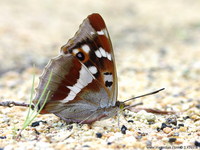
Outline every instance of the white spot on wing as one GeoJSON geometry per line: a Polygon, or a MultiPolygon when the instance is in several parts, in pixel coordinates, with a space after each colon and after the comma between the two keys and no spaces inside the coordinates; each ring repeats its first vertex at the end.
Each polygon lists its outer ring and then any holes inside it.
{"type": "Polygon", "coordinates": [[[104,75],[104,77],[105,81],[112,82],[113,80],[112,75],[104,75]]]}
{"type": "Polygon", "coordinates": [[[109,59],[111,62],[112,59],[111,54],[107,52],[101,47],[100,46],[99,50],[96,50],[95,53],[98,58],[104,57],[109,59]]]}
{"type": "Polygon", "coordinates": [[[108,38],[109,38],[108,33],[106,29],[101,29],[103,30],[97,31],[98,36],[99,35],[104,35],[108,38]]]}
{"type": "Polygon", "coordinates": [[[105,56],[106,58],[106,51],[101,47],[100,46],[99,50],[104,58],[105,56]]]}
{"type": "Polygon", "coordinates": [[[109,37],[108,33],[106,29],[103,29],[104,33],[105,34],[108,39],[109,37]]]}
{"type": "Polygon", "coordinates": [[[70,92],[67,97],[68,98],[66,98],[62,101],[60,101],[64,103],[65,101],[65,103],[69,101],[74,99],[76,96],[77,95],[72,95],[72,91],[70,91],[70,92]]]}
{"type": "Polygon", "coordinates": [[[74,49],[71,51],[75,54],[76,54],[80,51],[78,49],[74,49]]]}
{"type": "MultiPolygon", "coordinates": [[[[113,82],[113,78],[112,74],[104,74],[104,80],[105,84],[107,82],[113,82]]],[[[113,87],[111,86],[107,88],[111,89],[113,87]]]]}
{"type": "Polygon", "coordinates": [[[97,72],[97,68],[95,66],[91,66],[90,68],[89,66],[89,69],[92,74],[96,74],[97,72]]]}
{"type": "Polygon", "coordinates": [[[83,84],[82,85],[80,81],[78,81],[76,85],[78,87],[81,89],[84,87],[83,84]]]}
{"type": "Polygon", "coordinates": [[[112,54],[110,54],[107,52],[106,51],[107,57],[110,61],[112,60],[111,55],[112,54]]]}
{"type": "Polygon", "coordinates": [[[93,76],[88,72],[84,66],[83,65],[80,71],[80,75],[78,81],[77,79],[77,83],[72,86],[67,86],[67,88],[71,90],[67,97],[63,100],[60,102],[64,103],[69,102],[69,101],[74,99],[79,92],[86,86],[90,83],[92,82],[93,78],[93,76]]]}
{"type": "Polygon", "coordinates": [[[82,90],[76,86],[76,84],[73,86],[67,86],[67,88],[68,88],[72,91],[77,94],[78,93],[82,90]]]}
{"type": "Polygon", "coordinates": [[[85,44],[85,45],[82,46],[82,49],[87,53],[89,53],[90,49],[90,47],[89,46],[85,44]]]}
{"type": "Polygon", "coordinates": [[[101,58],[102,56],[99,50],[96,50],[95,53],[98,58],[101,58]]]}
{"type": "Polygon", "coordinates": [[[92,35],[96,34],[92,31],[89,33],[92,35]]]}
{"type": "Polygon", "coordinates": [[[83,80],[81,81],[83,81],[85,86],[92,82],[93,79],[91,75],[89,75],[86,69],[85,67],[84,69],[83,65],[80,72],[80,77],[78,78],[83,80]]]}
{"type": "Polygon", "coordinates": [[[78,84],[79,82],[82,86],[83,85],[84,88],[86,86],[85,82],[81,79],[79,77],[78,84]]]}
{"type": "Polygon", "coordinates": [[[104,31],[102,29],[101,31],[97,31],[97,34],[100,35],[104,35],[104,31]]]}

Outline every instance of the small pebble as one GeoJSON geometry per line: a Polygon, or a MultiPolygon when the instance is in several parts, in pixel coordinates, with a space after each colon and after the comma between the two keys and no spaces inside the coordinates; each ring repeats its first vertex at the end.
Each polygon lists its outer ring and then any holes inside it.
{"type": "Polygon", "coordinates": [[[88,145],[83,145],[83,147],[91,147],[88,145]]]}
{"type": "Polygon", "coordinates": [[[102,133],[96,133],[96,137],[99,138],[103,137],[102,136],[102,133]]]}
{"type": "Polygon", "coordinates": [[[192,119],[196,120],[200,118],[199,117],[198,115],[192,115],[191,118],[192,119]]]}
{"type": "Polygon", "coordinates": [[[197,107],[196,108],[200,109],[200,104],[199,104],[195,106],[197,107]]]}
{"type": "Polygon", "coordinates": [[[31,127],[35,127],[40,125],[40,122],[44,123],[48,123],[45,121],[40,120],[40,121],[33,122],[31,125],[31,127]]]}
{"type": "Polygon", "coordinates": [[[167,134],[171,132],[173,130],[171,128],[167,127],[163,129],[163,132],[167,134]]]}
{"type": "Polygon", "coordinates": [[[175,142],[177,144],[182,144],[184,142],[182,141],[177,139],[175,142]]]}
{"type": "Polygon", "coordinates": [[[132,120],[128,120],[128,123],[134,123],[134,121],[132,120]]]}
{"type": "Polygon", "coordinates": [[[155,124],[155,121],[148,121],[149,126],[150,125],[155,124]]]}
{"type": "Polygon", "coordinates": [[[138,112],[135,117],[136,117],[137,120],[146,121],[150,122],[148,121],[154,121],[155,123],[156,117],[154,114],[146,112],[145,110],[142,110],[138,112]]]}
{"type": "Polygon", "coordinates": [[[195,141],[194,145],[195,143],[195,146],[200,147],[200,142],[199,141],[195,141]]]}
{"type": "Polygon", "coordinates": [[[87,124],[83,124],[81,128],[86,131],[90,130],[90,126],[87,124]]]}
{"type": "Polygon", "coordinates": [[[147,133],[138,132],[138,134],[142,135],[140,136],[145,136],[149,134],[147,133]]]}
{"type": "Polygon", "coordinates": [[[6,139],[6,136],[0,136],[0,139],[6,139]]]}
{"type": "Polygon", "coordinates": [[[158,127],[157,130],[159,133],[161,130],[161,128],[158,127]]]}
{"type": "Polygon", "coordinates": [[[184,127],[184,124],[178,124],[179,127],[184,127]]]}
{"type": "Polygon", "coordinates": [[[176,132],[175,131],[174,136],[179,136],[179,134],[180,133],[176,132]]]}
{"type": "Polygon", "coordinates": [[[140,139],[143,137],[140,135],[136,136],[135,138],[139,140],[140,139]]]}
{"type": "Polygon", "coordinates": [[[73,125],[69,125],[68,127],[67,125],[67,130],[72,130],[73,129],[73,125]]]}
{"type": "Polygon", "coordinates": [[[176,141],[178,139],[174,138],[169,138],[169,142],[171,143],[176,141]]]}
{"type": "Polygon", "coordinates": [[[38,135],[40,135],[40,131],[39,133],[35,128],[35,133],[38,135]]]}
{"type": "Polygon", "coordinates": [[[114,142],[118,139],[123,137],[123,136],[120,132],[116,132],[114,135],[110,136],[107,140],[109,142],[114,142]]]}
{"type": "Polygon", "coordinates": [[[146,146],[152,146],[152,142],[149,140],[146,141],[146,146]]]}
{"type": "Polygon", "coordinates": [[[191,118],[189,117],[191,116],[186,116],[182,118],[185,120],[191,118]]]}
{"type": "Polygon", "coordinates": [[[122,134],[126,134],[127,127],[123,125],[121,128],[121,130],[122,134]]]}
{"type": "Polygon", "coordinates": [[[182,132],[186,132],[187,130],[187,128],[185,127],[180,127],[179,131],[182,132]]]}
{"type": "Polygon", "coordinates": [[[167,123],[172,124],[176,126],[177,125],[177,121],[176,117],[170,117],[172,118],[167,118],[166,121],[167,123]]]}
{"type": "Polygon", "coordinates": [[[167,127],[167,124],[163,123],[162,124],[160,129],[162,130],[167,127]]]}

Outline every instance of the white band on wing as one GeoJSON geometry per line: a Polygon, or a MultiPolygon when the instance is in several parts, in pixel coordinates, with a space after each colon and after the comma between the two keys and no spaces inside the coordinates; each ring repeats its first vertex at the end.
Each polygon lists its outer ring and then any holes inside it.
{"type": "Polygon", "coordinates": [[[91,74],[83,64],[80,71],[80,75],[78,81],[77,79],[77,83],[72,86],[67,86],[68,89],[70,89],[70,93],[68,95],[65,99],[60,102],[65,103],[66,103],[70,101],[71,100],[73,100],[80,91],[90,83],[91,83],[94,77],[91,74]]]}

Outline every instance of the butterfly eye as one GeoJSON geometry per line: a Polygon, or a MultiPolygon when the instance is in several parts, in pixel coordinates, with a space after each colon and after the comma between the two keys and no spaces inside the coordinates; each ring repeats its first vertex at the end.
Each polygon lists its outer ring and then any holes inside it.
{"type": "Polygon", "coordinates": [[[76,55],[77,58],[81,61],[83,61],[85,58],[84,54],[82,52],[78,52],[76,55]]]}

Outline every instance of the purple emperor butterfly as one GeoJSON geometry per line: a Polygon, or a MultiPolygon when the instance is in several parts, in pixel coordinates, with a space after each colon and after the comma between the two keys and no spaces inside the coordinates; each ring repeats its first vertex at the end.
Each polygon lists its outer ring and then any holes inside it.
{"type": "Polygon", "coordinates": [[[50,61],[45,68],[40,78],[40,82],[36,90],[36,95],[34,99],[35,104],[40,99],[38,110],[42,105],[47,97],[46,93],[41,100],[40,98],[47,83],[51,73],[51,80],[47,89],[49,91],[47,100],[41,112],[43,114],[48,113],[52,113],[59,117],[67,122],[91,123],[104,118],[108,118],[116,115],[122,105],[125,106],[123,102],[117,101],[117,76],[113,50],[108,31],[102,17],[98,14],[91,14],[84,20],[79,29],[73,38],[69,40],[67,44],[62,47],[59,55],[51,60],[50,61]]]}

